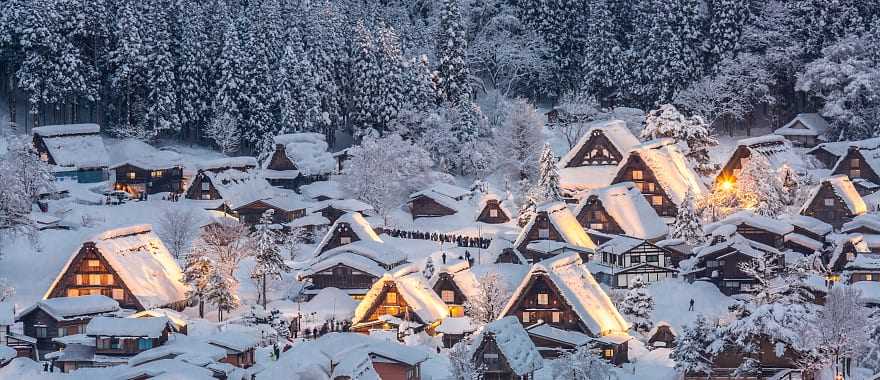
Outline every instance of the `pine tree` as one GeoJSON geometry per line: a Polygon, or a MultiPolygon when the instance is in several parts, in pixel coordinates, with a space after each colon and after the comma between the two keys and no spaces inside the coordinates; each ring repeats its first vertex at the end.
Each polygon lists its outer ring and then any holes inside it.
{"type": "Polygon", "coordinates": [[[875,311],[869,320],[867,331],[867,340],[869,343],[864,357],[860,359],[860,363],[865,367],[872,369],[875,373],[880,372],[880,311],[875,311]]]}
{"type": "Polygon", "coordinates": [[[290,43],[286,46],[276,75],[278,100],[281,116],[282,130],[289,133],[302,131],[309,132],[322,132],[321,121],[321,111],[320,94],[315,82],[316,70],[309,57],[304,50],[298,31],[293,30],[290,43]]]}
{"type": "Polygon", "coordinates": [[[673,104],[663,104],[657,109],[649,112],[645,120],[645,127],[641,133],[642,138],[648,139],[667,138],[672,138],[678,143],[685,144],[688,148],[685,155],[694,165],[697,172],[704,175],[708,175],[717,170],[719,166],[711,161],[708,149],[719,144],[711,135],[708,126],[702,118],[698,116],[686,117],[673,104]]]}
{"type": "Polygon", "coordinates": [[[239,131],[243,131],[242,123],[244,119],[243,112],[247,104],[246,81],[241,70],[245,63],[240,36],[234,17],[226,17],[222,26],[223,39],[224,43],[217,63],[216,82],[216,92],[213,97],[212,108],[214,115],[227,115],[232,120],[239,131]]]}
{"type": "Polygon", "coordinates": [[[281,238],[273,228],[274,222],[273,220],[274,210],[270,209],[265,212],[262,215],[253,237],[254,241],[254,247],[255,265],[251,272],[251,277],[257,279],[261,289],[261,295],[260,299],[264,309],[266,308],[267,298],[267,281],[271,278],[280,279],[282,273],[290,271],[290,267],[284,262],[278,242],[281,238]]]}
{"type": "Polygon", "coordinates": [[[713,356],[710,352],[709,347],[713,342],[715,333],[714,329],[703,315],[699,314],[692,324],[683,326],[680,334],[676,339],[676,345],[673,349],[670,357],[675,363],[675,368],[679,373],[686,374],[690,374],[703,373],[707,375],[711,372],[712,368],[713,356]]]}
{"type": "Polygon", "coordinates": [[[652,329],[653,323],[651,320],[651,314],[654,309],[654,301],[651,295],[648,294],[646,285],[640,278],[636,278],[629,287],[629,289],[618,307],[621,313],[631,322],[633,330],[644,333],[646,333],[652,329]]]}
{"type": "Polygon", "coordinates": [[[710,6],[710,19],[708,23],[708,35],[706,36],[709,45],[708,50],[710,62],[715,62],[727,56],[733,56],[738,52],[744,29],[748,21],[749,15],[748,4],[739,0],[714,0],[709,2],[710,6]]]}
{"type": "Polygon", "coordinates": [[[180,126],[177,108],[178,103],[175,70],[175,57],[173,56],[171,27],[167,22],[170,3],[163,0],[154,0],[149,3],[146,13],[146,21],[145,33],[141,40],[144,45],[145,59],[148,63],[145,75],[145,99],[144,120],[145,126],[141,129],[150,131],[148,135],[151,139],[166,129],[178,130],[180,126]]]}
{"type": "Polygon", "coordinates": [[[561,201],[565,198],[563,198],[559,180],[559,175],[556,158],[549,143],[545,143],[539,162],[539,180],[535,193],[535,197],[539,203],[548,202],[561,201]]]}
{"type": "Polygon", "coordinates": [[[552,368],[553,378],[557,379],[580,380],[609,379],[614,377],[613,365],[599,355],[600,349],[584,345],[578,347],[573,351],[566,351],[557,359],[553,361],[552,368]]]}
{"type": "Polygon", "coordinates": [[[639,64],[641,73],[639,94],[646,100],[655,100],[659,102],[669,102],[676,93],[702,74],[701,55],[699,51],[701,35],[701,17],[698,11],[698,4],[696,0],[672,0],[670,1],[651,1],[646,3],[652,5],[650,24],[647,35],[643,39],[645,46],[641,47],[643,56],[639,64]]]}
{"type": "Polygon", "coordinates": [[[199,305],[199,317],[204,319],[204,304],[211,285],[210,281],[213,274],[214,264],[209,257],[201,254],[192,254],[187,257],[184,273],[184,283],[189,284],[188,299],[197,301],[199,305]]]}
{"type": "Polygon", "coordinates": [[[604,100],[613,97],[616,89],[624,85],[624,75],[620,61],[624,48],[615,35],[615,19],[607,0],[596,0],[591,7],[591,21],[589,25],[589,33],[586,37],[586,55],[582,65],[587,78],[585,84],[591,93],[604,100]]]}
{"type": "Polygon", "coordinates": [[[670,227],[669,237],[673,239],[683,239],[688,245],[695,246],[703,242],[704,238],[702,227],[702,223],[696,209],[696,200],[693,192],[689,190],[686,194],[684,201],[678,209],[674,223],[670,227]]]}
{"type": "Polygon", "coordinates": [[[467,42],[465,36],[465,31],[458,0],[444,0],[441,10],[436,52],[439,62],[438,72],[439,86],[442,99],[453,104],[467,103],[471,97],[469,84],[470,76],[466,58],[467,42]]]}
{"type": "Polygon", "coordinates": [[[216,306],[218,310],[218,321],[222,321],[224,312],[230,311],[239,306],[239,297],[234,293],[235,289],[235,281],[227,274],[223,271],[214,269],[209,278],[208,287],[206,295],[206,299],[216,306]]]}
{"type": "Polygon", "coordinates": [[[433,259],[429,256],[426,260],[425,265],[422,272],[423,276],[427,279],[431,279],[433,277],[435,270],[433,259]]]}
{"type": "MultiPolygon", "coordinates": [[[[205,14],[207,10],[207,4],[193,2],[181,7],[181,13],[177,22],[181,29],[181,37],[178,48],[177,89],[177,95],[180,105],[178,109],[180,122],[182,126],[184,137],[199,138],[210,117],[211,96],[214,84],[210,80],[216,51],[211,50],[210,38],[205,14]]],[[[225,15],[225,9],[210,8],[212,13],[216,12],[225,15]]]]}

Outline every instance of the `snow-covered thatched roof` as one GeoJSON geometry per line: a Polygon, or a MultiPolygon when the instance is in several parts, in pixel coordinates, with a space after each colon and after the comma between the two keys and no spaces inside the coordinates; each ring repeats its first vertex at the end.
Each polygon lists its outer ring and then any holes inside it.
{"type": "Polygon", "coordinates": [[[660,139],[650,141],[633,148],[631,153],[639,156],[651,170],[662,188],[673,203],[680,206],[689,190],[697,198],[706,191],[705,186],[688,163],[686,158],[672,139],[660,139]]]}
{"type": "Polygon", "coordinates": [[[361,301],[356,310],[353,319],[353,324],[363,322],[369,312],[379,300],[386,283],[390,282],[394,283],[398,293],[421,320],[425,323],[430,323],[444,319],[449,315],[448,307],[433,290],[421,272],[413,266],[408,266],[391,273],[386,273],[377,281],[373,285],[361,301]]]}
{"type": "Polygon", "coordinates": [[[350,250],[341,250],[338,252],[331,252],[330,254],[324,254],[300,273],[300,277],[306,277],[334,267],[338,265],[343,265],[366,273],[376,277],[381,277],[386,271],[378,262],[370,257],[360,255],[350,250]]]}
{"type": "Polygon", "coordinates": [[[468,190],[454,185],[439,182],[433,184],[427,188],[411,194],[409,196],[410,201],[422,197],[428,198],[435,201],[441,205],[457,212],[460,211],[471,205],[465,200],[473,194],[468,190]]]}
{"type": "Polygon", "coordinates": [[[823,136],[829,127],[828,122],[820,115],[816,113],[800,113],[794,118],[782,127],[774,131],[775,134],[785,136],[814,136],[819,137],[823,136]],[[798,127],[800,124],[804,128],[798,127]]]}
{"type": "Polygon", "coordinates": [[[244,352],[257,346],[259,342],[256,338],[250,335],[233,331],[223,331],[212,335],[207,339],[207,343],[222,347],[233,351],[244,352]]]}
{"type": "MultiPolygon", "coordinates": [[[[825,222],[810,216],[791,214],[787,214],[780,217],[780,220],[791,224],[795,227],[801,228],[812,233],[823,236],[829,233],[833,230],[833,226],[825,222]]],[[[878,220],[878,228],[880,228],[880,220],[878,220]]]]}
{"type": "Polygon", "coordinates": [[[854,141],[848,141],[830,142],[822,143],[806,152],[810,154],[823,150],[828,152],[838,157],[843,157],[851,146],[858,149],[869,150],[880,148],[880,137],[869,138],[869,139],[854,141]]]}
{"type": "Polygon", "coordinates": [[[577,253],[569,253],[560,255],[534,264],[512,295],[501,314],[507,315],[523,295],[532,277],[538,274],[546,275],[559,290],[561,295],[588,329],[595,335],[604,335],[625,332],[629,329],[629,325],[618,311],[610,299],[586,267],[577,253]]]}
{"type": "Polygon", "coordinates": [[[583,148],[586,143],[593,137],[594,133],[600,133],[605,136],[624,157],[631,148],[639,144],[639,141],[626,126],[625,122],[621,120],[605,121],[595,122],[576,143],[569,152],[562,156],[557,164],[560,169],[568,167],[570,163],[583,148]]]}
{"type": "Polygon", "coordinates": [[[793,225],[784,221],[759,215],[747,210],[743,210],[735,213],[717,222],[705,225],[703,229],[708,234],[714,234],[715,230],[724,225],[731,225],[735,226],[746,225],[773,233],[779,235],[784,235],[793,231],[794,227],[793,225]]]}
{"type": "Polygon", "coordinates": [[[479,339],[488,334],[494,338],[497,346],[503,355],[510,367],[516,375],[523,376],[534,372],[544,367],[543,358],[535,345],[519,321],[515,316],[507,316],[486,325],[481,332],[479,339]]]}
{"type": "Polygon", "coordinates": [[[218,159],[203,161],[197,165],[200,170],[220,170],[232,168],[244,168],[249,169],[256,168],[257,164],[257,160],[253,157],[247,156],[242,156],[238,157],[226,157],[218,159]]]}
{"type": "Polygon", "coordinates": [[[72,124],[68,125],[54,125],[32,128],[33,135],[41,137],[57,166],[79,168],[95,168],[108,166],[110,160],[108,152],[100,135],[100,127],[96,124],[72,124]]]}
{"type": "Polygon", "coordinates": [[[18,314],[18,318],[22,317],[37,308],[42,310],[57,320],[61,321],[69,318],[74,317],[114,312],[119,310],[119,306],[118,302],[108,297],[101,295],[85,295],[87,296],[50,298],[39,301],[35,304],[23,310],[18,314]]]}
{"type": "MultiPolygon", "coordinates": [[[[573,215],[579,215],[589,199],[593,196],[597,197],[606,211],[624,231],[627,235],[641,239],[654,239],[664,237],[667,232],[667,225],[658,215],[634,184],[630,182],[626,182],[594,190],[586,194],[579,202],[573,215]]],[[[587,228],[590,226],[582,226],[587,228]]]]}
{"type": "Polygon", "coordinates": [[[697,258],[701,258],[721,251],[729,248],[758,260],[768,254],[779,255],[780,251],[773,247],[747,238],[739,234],[734,234],[724,240],[714,244],[698,247],[693,250],[697,258]]]}
{"type": "Polygon", "coordinates": [[[86,327],[86,335],[91,336],[135,337],[157,338],[160,337],[169,325],[169,320],[165,317],[137,318],[123,318],[98,316],[90,320],[86,327]]]}
{"type": "Polygon", "coordinates": [[[223,200],[230,208],[234,209],[259,199],[266,199],[270,198],[278,191],[273,187],[269,186],[268,182],[261,178],[255,172],[244,172],[234,169],[228,169],[216,173],[209,171],[203,171],[201,174],[208,178],[223,200]]]}
{"type": "Polygon", "coordinates": [[[807,166],[803,159],[803,156],[794,150],[790,141],[784,137],[779,135],[770,134],[762,136],[742,139],[737,142],[737,146],[748,148],[750,152],[760,154],[768,160],[772,168],[780,168],[786,165],[791,168],[798,171],[803,171],[807,166]]]}
{"type": "Polygon", "coordinates": [[[868,213],[854,217],[851,221],[844,223],[841,231],[844,233],[852,232],[858,229],[866,229],[875,232],[880,233],[880,215],[868,213]]]}
{"type": "MultiPolygon", "coordinates": [[[[182,282],[183,275],[180,268],[161,240],[152,230],[152,226],[146,224],[115,229],[106,231],[91,238],[86,242],[93,242],[101,255],[120,278],[126,287],[145,309],[160,307],[186,299],[187,286],[182,282]]],[[[79,248],[69,259],[47,292],[46,298],[58,284],[79,252],[79,248]]]]}
{"type": "Polygon", "coordinates": [[[350,212],[344,214],[337,219],[322,239],[320,243],[315,247],[316,256],[320,253],[333,237],[335,232],[339,226],[344,224],[348,226],[351,232],[361,241],[369,241],[377,243],[384,243],[366,219],[359,212],[350,212]]]}
{"type": "Polygon", "coordinates": [[[361,213],[375,210],[372,206],[364,202],[354,199],[331,199],[319,202],[310,207],[309,211],[313,213],[327,208],[331,208],[348,212],[354,212],[361,213]]]}
{"type": "MultiPolygon", "coordinates": [[[[323,134],[317,133],[295,133],[279,135],[274,138],[275,144],[285,145],[285,155],[296,165],[298,172],[304,175],[319,175],[332,172],[335,168],[336,162],[332,155],[328,150],[328,145],[323,134]]],[[[272,176],[268,172],[267,177],[272,176]]]]}
{"type": "Polygon", "coordinates": [[[548,202],[538,206],[535,214],[521,231],[517,239],[514,243],[514,247],[520,247],[526,240],[536,221],[538,215],[546,214],[551,224],[557,231],[564,242],[574,247],[594,250],[596,246],[564,202],[548,202]]]}
{"type": "Polygon", "coordinates": [[[868,209],[867,205],[864,200],[858,192],[850,179],[845,175],[837,175],[823,179],[812,191],[801,210],[803,214],[812,205],[819,193],[823,185],[827,184],[831,186],[834,192],[844,203],[847,207],[850,213],[854,215],[858,215],[866,213],[868,209]]]}

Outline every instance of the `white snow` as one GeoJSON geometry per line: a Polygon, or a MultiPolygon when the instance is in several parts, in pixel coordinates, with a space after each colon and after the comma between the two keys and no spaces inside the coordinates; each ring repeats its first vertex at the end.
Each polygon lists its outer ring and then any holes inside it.
{"type": "Polygon", "coordinates": [[[61,127],[67,126],[50,126],[33,128],[33,134],[42,136],[46,147],[57,165],[61,167],[87,168],[107,167],[110,161],[109,154],[99,133],[101,128],[94,124],[84,124],[86,125],[76,125],[69,131],[61,127]],[[78,126],[84,126],[81,128],[75,128],[78,126]]]}
{"type": "Polygon", "coordinates": [[[295,133],[276,136],[274,140],[276,144],[280,144],[285,146],[285,153],[290,160],[297,166],[299,172],[305,175],[320,175],[332,172],[336,166],[336,162],[331,153],[327,151],[328,147],[323,134],[317,133],[295,133]]]}
{"type": "Polygon", "coordinates": [[[259,341],[250,335],[233,331],[224,331],[214,334],[206,341],[211,344],[236,351],[240,353],[256,347],[259,341]]]}
{"type": "Polygon", "coordinates": [[[256,158],[248,156],[242,156],[238,157],[228,157],[210,160],[202,161],[198,163],[198,168],[204,170],[217,170],[229,168],[244,168],[251,169],[257,166],[256,158]]]}
{"type": "Polygon", "coordinates": [[[686,158],[675,143],[670,139],[660,139],[647,142],[641,145],[634,147],[632,152],[642,158],[658,181],[660,186],[669,197],[672,202],[679,205],[683,202],[687,192],[691,191],[694,196],[698,197],[708,190],[698,176],[687,162],[686,158]]]}
{"type": "Polygon", "coordinates": [[[352,319],[354,324],[363,322],[370,310],[378,300],[387,282],[392,282],[395,286],[399,295],[422,321],[427,324],[444,319],[448,316],[449,311],[446,305],[433,290],[421,272],[410,266],[399,269],[394,273],[386,273],[377,281],[372,286],[358,306],[352,319]]]}
{"type": "Polygon", "coordinates": [[[72,297],[49,298],[42,300],[20,312],[18,316],[23,316],[36,308],[40,308],[57,320],[61,321],[71,317],[113,312],[119,310],[119,306],[118,302],[108,297],[101,295],[84,295],[86,296],[72,297]]]}
{"type": "Polygon", "coordinates": [[[351,232],[362,242],[367,242],[384,243],[382,239],[378,236],[373,228],[360,213],[355,212],[353,213],[345,213],[336,220],[329,230],[328,234],[325,235],[315,249],[315,256],[318,256],[327,244],[329,244],[331,238],[333,238],[333,232],[342,225],[347,225],[351,232]]]}
{"type": "Polygon", "coordinates": [[[543,367],[543,359],[536,347],[516,317],[512,316],[508,316],[495,321],[485,326],[481,334],[491,334],[494,338],[497,346],[501,351],[508,364],[515,374],[522,376],[533,372],[543,367]]]}
{"type": "Polygon", "coordinates": [[[100,133],[100,127],[98,124],[90,123],[84,123],[80,124],[47,125],[39,127],[35,127],[31,130],[34,135],[38,135],[44,137],[51,137],[78,134],[96,134],[100,133]]]}
{"type": "Polygon", "coordinates": [[[816,197],[824,184],[829,184],[832,188],[834,192],[846,205],[848,209],[852,214],[857,215],[863,214],[868,211],[867,205],[864,200],[858,192],[849,178],[845,175],[837,175],[823,179],[812,191],[807,201],[801,209],[802,214],[816,201],[816,197]]]}
{"type": "Polygon", "coordinates": [[[564,242],[576,247],[594,250],[596,246],[564,202],[548,202],[538,206],[534,217],[530,219],[526,226],[522,229],[513,246],[518,248],[528,237],[528,233],[534,226],[537,215],[546,214],[551,224],[557,231],[564,242]]]}
{"type": "Polygon", "coordinates": [[[793,231],[794,226],[790,224],[780,220],[758,215],[748,210],[744,210],[735,213],[717,222],[703,226],[705,232],[711,234],[719,227],[725,225],[732,225],[736,226],[745,225],[764,230],[779,235],[784,235],[793,231]]]}
{"type": "Polygon", "coordinates": [[[816,113],[800,113],[782,127],[774,131],[775,134],[786,136],[823,136],[829,127],[828,123],[823,117],[816,113]],[[798,122],[806,128],[794,128],[798,122]]]}
{"type": "MultiPolygon", "coordinates": [[[[626,182],[591,191],[584,196],[578,204],[573,215],[579,215],[592,195],[601,200],[602,206],[627,235],[637,238],[649,240],[664,237],[667,232],[667,225],[657,214],[634,184],[630,182],[626,182]]],[[[582,226],[588,229],[589,226],[582,226]]]]}
{"type": "Polygon", "coordinates": [[[571,161],[583,147],[591,138],[594,132],[601,132],[625,158],[630,149],[639,144],[639,141],[627,127],[625,122],[621,120],[605,121],[595,122],[577,142],[570,151],[561,157],[558,163],[560,169],[567,167],[571,161]]]}
{"type": "Polygon", "coordinates": [[[98,316],[90,320],[86,327],[86,335],[91,336],[133,337],[157,338],[161,337],[163,333],[168,326],[169,320],[165,317],[137,318],[122,318],[98,316]]]}

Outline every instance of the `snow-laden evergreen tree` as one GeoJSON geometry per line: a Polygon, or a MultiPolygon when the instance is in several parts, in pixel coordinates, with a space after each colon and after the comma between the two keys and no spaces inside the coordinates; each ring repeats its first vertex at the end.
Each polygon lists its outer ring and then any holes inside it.
{"type": "Polygon", "coordinates": [[[701,75],[703,70],[700,50],[701,40],[702,18],[699,11],[699,3],[695,0],[647,1],[652,7],[650,14],[650,27],[642,40],[642,56],[639,67],[641,73],[639,93],[646,99],[655,99],[659,102],[669,102],[676,93],[701,75]]]}
{"type": "Polygon", "coordinates": [[[177,50],[178,54],[177,83],[177,95],[180,105],[178,109],[179,117],[184,136],[195,138],[201,136],[210,116],[211,99],[214,85],[211,80],[213,65],[219,50],[213,49],[210,39],[208,21],[205,13],[213,13],[226,14],[225,5],[221,1],[214,4],[204,4],[197,2],[191,2],[180,8],[180,13],[176,24],[180,26],[180,32],[181,36],[177,50]],[[212,6],[225,7],[218,10],[212,6]]]}
{"type": "Polygon", "coordinates": [[[208,288],[205,297],[207,300],[217,307],[218,321],[222,322],[224,312],[228,312],[238,307],[240,302],[239,298],[235,293],[236,286],[235,281],[230,275],[224,273],[220,269],[212,271],[208,280],[208,288]]]}
{"type": "Polygon", "coordinates": [[[146,133],[137,129],[144,127],[140,122],[142,110],[139,103],[140,89],[145,79],[144,72],[146,51],[144,49],[143,35],[145,32],[142,24],[143,12],[138,2],[122,2],[119,7],[113,34],[116,40],[116,47],[109,53],[111,65],[115,68],[111,80],[112,84],[123,100],[123,114],[116,126],[111,126],[118,135],[145,139],[149,138],[146,133]]]}
{"type": "Polygon", "coordinates": [[[204,318],[204,304],[211,285],[210,281],[214,270],[214,264],[210,258],[203,254],[203,252],[188,255],[184,269],[184,276],[183,280],[189,287],[187,294],[189,300],[198,302],[199,318],[204,318]]]}
{"type": "Polygon", "coordinates": [[[590,9],[591,14],[589,26],[589,32],[586,37],[586,52],[583,66],[586,76],[584,86],[589,89],[591,93],[606,101],[615,95],[616,89],[624,85],[625,76],[621,62],[624,46],[615,34],[615,18],[608,4],[609,0],[594,0],[590,9]]]}
{"type": "Polygon", "coordinates": [[[812,343],[819,351],[827,363],[835,367],[835,373],[843,373],[843,366],[847,359],[861,358],[866,352],[872,342],[866,341],[870,319],[869,309],[862,304],[860,289],[844,284],[835,284],[828,293],[823,308],[819,311],[816,324],[805,331],[812,343]]]}
{"type": "Polygon", "coordinates": [[[651,319],[651,314],[654,309],[654,302],[653,298],[648,292],[647,287],[641,278],[636,278],[630,285],[626,294],[618,306],[618,309],[631,324],[631,328],[636,332],[646,333],[653,328],[653,323],[651,319]]]}
{"type": "Polygon", "coordinates": [[[36,246],[38,237],[34,220],[29,217],[33,203],[37,201],[41,193],[45,191],[50,192],[55,189],[55,178],[47,164],[40,160],[30,141],[9,135],[7,151],[0,162],[0,241],[17,234],[25,236],[36,246]]]}
{"type": "Polygon", "coordinates": [[[442,99],[453,104],[469,102],[470,98],[470,75],[466,57],[467,47],[466,32],[458,0],[444,0],[440,10],[440,20],[438,28],[436,55],[438,59],[438,86],[440,90],[442,99]]]}
{"type": "Polygon", "coordinates": [[[811,0],[794,0],[785,3],[789,12],[796,21],[792,23],[790,32],[794,39],[799,45],[805,58],[810,59],[818,57],[823,49],[843,38],[850,35],[863,33],[875,20],[878,10],[875,2],[859,0],[841,0],[833,1],[811,0]]]}
{"type": "Polygon", "coordinates": [[[239,18],[244,66],[238,68],[244,80],[242,99],[244,105],[239,104],[243,116],[239,124],[243,139],[259,153],[271,152],[274,146],[272,137],[281,131],[273,108],[275,98],[274,77],[283,47],[282,43],[284,35],[282,31],[279,0],[260,0],[245,9],[239,18]]]}
{"type": "Polygon", "coordinates": [[[180,126],[178,115],[177,81],[175,75],[176,67],[172,49],[172,31],[168,21],[170,17],[167,13],[171,7],[171,0],[154,0],[150,1],[145,13],[146,23],[141,41],[145,55],[143,59],[147,62],[144,81],[145,91],[144,127],[140,128],[149,132],[147,136],[152,139],[159,135],[163,130],[179,130],[180,126]]]}
{"type": "Polygon", "coordinates": [[[605,359],[600,356],[599,349],[588,346],[579,346],[575,351],[566,351],[551,363],[553,378],[558,379],[582,380],[605,379],[614,378],[614,366],[605,359]]]}
{"type": "Polygon", "coordinates": [[[474,353],[470,346],[472,344],[470,335],[454,345],[449,351],[449,355],[451,379],[456,380],[479,380],[483,378],[482,374],[473,359],[474,353]]]}
{"type": "Polygon", "coordinates": [[[285,48],[276,74],[278,102],[281,116],[282,130],[286,132],[296,132],[300,131],[313,132],[323,132],[321,125],[321,113],[320,94],[315,82],[316,70],[305,51],[299,36],[299,31],[291,31],[291,40],[285,48]]]}
{"type": "Polygon", "coordinates": [[[708,22],[708,33],[706,37],[708,46],[709,60],[714,61],[726,56],[732,56],[737,53],[740,47],[740,42],[745,26],[748,21],[749,13],[748,4],[742,1],[736,0],[714,0],[709,2],[710,12],[710,16],[708,22]]]}
{"type": "Polygon", "coordinates": [[[545,143],[539,162],[539,177],[538,182],[534,191],[533,196],[538,203],[561,201],[564,199],[562,193],[559,180],[559,174],[557,164],[558,161],[555,156],[549,143],[545,143]]]}
{"type": "Polygon", "coordinates": [[[786,195],[779,177],[770,165],[769,160],[761,154],[752,154],[744,163],[736,181],[735,192],[740,207],[753,210],[756,214],[771,217],[775,217],[781,214],[785,209],[785,201],[786,195]]]}
{"type": "Polygon", "coordinates": [[[223,111],[217,114],[204,131],[204,137],[212,141],[222,153],[227,154],[233,153],[238,151],[241,143],[241,136],[239,131],[238,122],[232,113],[223,111]]]}
{"type": "Polygon", "coordinates": [[[477,278],[477,289],[473,296],[468,298],[465,302],[464,307],[467,315],[471,317],[474,322],[479,325],[485,325],[497,319],[509,299],[510,295],[500,274],[493,272],[489,272],[477,278]]]}
{"type": "Polygon", "coordinates": [[[427,279],[431,279],[433,277],[435,270],[433,259],[429,256],[426,260],[425,265],[422,272],[423,276],[427,279]]]}
{"type": "Polygon", "coordinates": [[[225,19],[222,29],[224,43],[217,62],[216,83],[216,92],[213,97],[212,109],[215,116],[224,115],[235,122],[233,124],[242,134],[244,117],[243,112],[248,103],[247,94],[247,82],[242,69],[246,63],[245,56],[239,31],[234,18],[230,16],[225,19]]]}
{"type": "Polygon", "coordinates": [[[369,130],[379,128],[376,123],[375,112],[378,100],[375,95],[380,91],[377,87],[380,81],[377,76],[381,73],[376,56],[376,49],[373,35],[362,20],[358,20],[355,30],[355,39],[351,67],[351,81],[348,87],[349,118],[356,136],[362,136],[369,130]]]}
{"type": "Polygon", "coordinates": [[[274,229],[275,225],[273,220],[274,210],[270,209],[262,214],[260,220],[252,237],[254,246],[254,252],[255,264],[250,273],[251,278],[257,279],[260,287],[260,301],[264,309],[266,308],[267,298],[267,283],[270,278],[280,279],[282,274],[290,271],[290,267],[284,262],[278,243],[281,239],[278,232],[274,229]]]}
{"type": "Polygon", "coordinates": [[[784,201],[787,206],[795,206],[800,207],[806,201],[807,191],[804,190],[809,188],[808,179],[793,169],[790,165],[785,164],[778,170],[778,177],[783,191],[784,201]]]}
{"type": "Polygon", "coordinates": [[[643,139],[654,139],[666,137],[671,138],[687,147],[686,156],[700,174],[709,175],[718,169],[718,165],[712,162],[708,153],[709,148],[719,144],[709,133],[708,126],[702,118],[698,116],[686,117],[673,104],[663,104],[656,110],[649,112],[645,120],[645,127],[640,134],[643,139]]]}
{"type": "Polygon", "coordinates": [[[680,334],[676,338],[676,345],[671,352],[670,357],[675,363],[675,368],[679,373],[686,374],[711,374],[712,368],[713,356],[710,351],[709,346],[713,343],[714,339],[715,329],[703,315],[699,314],[691,325],[682,326],[680,334]]]}
{"type": "Polygon", "coordinates": [[[678,208],[676,217],[674,222],[670,227],[669,238],[674,239],[683,239],[689,245],[696,246],[702,243],[704,239],[704,233],[702,227],[703,223],[697,210],[697,200],[692,191],[688,190],[683,203],[678,208]]]}
{"type": "Polygon", "coordinates": [[[534,180],[535,175],[538,171],[538,153],[543,140],[542,128],[543,124],[534,106],[524,99],[516,99],[505,116],[503,124],[494,129],[494,139],[496,143],[497,157],[502,161],[499,166],[508,167],[511,175],[521,180],[526,179],[534,180]]]}
{"type": "Polygon", "coordinates": [[[875,311],[868,320],[867,333],[866,338],[868,345],[865,355],[859,360],[860,365],[868,368],[874,371],[875,373],[880,372],[880,311],[875,311]]]}

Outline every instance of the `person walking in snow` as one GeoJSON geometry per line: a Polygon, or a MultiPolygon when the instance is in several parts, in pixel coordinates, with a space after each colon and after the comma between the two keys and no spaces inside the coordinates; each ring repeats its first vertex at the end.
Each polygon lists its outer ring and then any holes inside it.
{"type": "Polygon", "coordinates": [[[695,303],[694,299],[690,299],[689,306],[688,312],[689,311],[694,311],[694,303],[695,303]]]}

